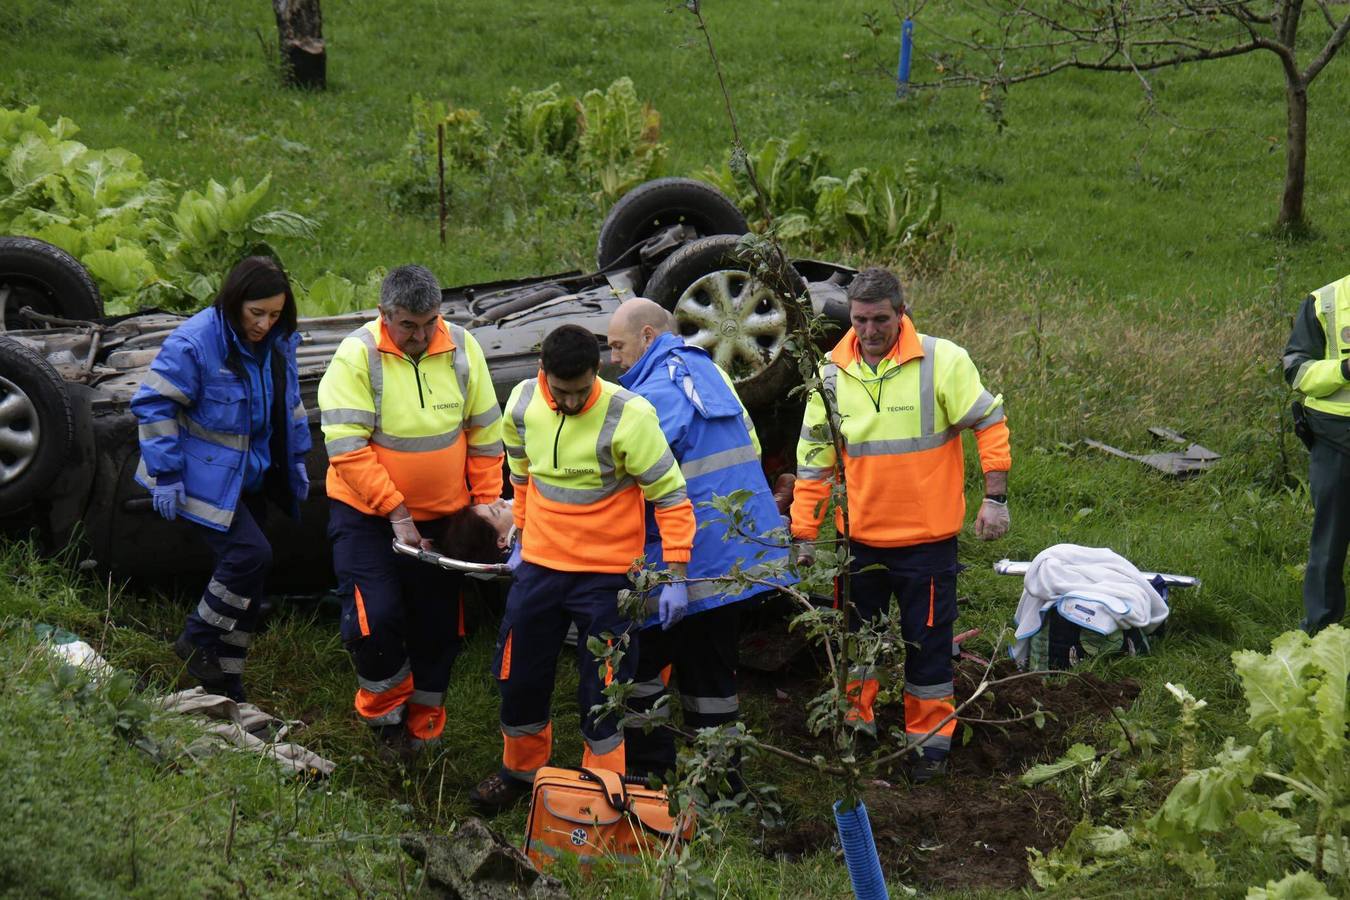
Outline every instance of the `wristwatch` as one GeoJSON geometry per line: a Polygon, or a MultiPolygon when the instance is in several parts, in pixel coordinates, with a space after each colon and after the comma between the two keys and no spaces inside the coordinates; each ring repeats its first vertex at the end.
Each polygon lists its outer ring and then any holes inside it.
{"type": "Polygon", "coordinates": [[[986,494],[984,499],[992,500],[998,503],[1007,505],[1008,497],[1007,493],[1001,494],[986,494]]]}

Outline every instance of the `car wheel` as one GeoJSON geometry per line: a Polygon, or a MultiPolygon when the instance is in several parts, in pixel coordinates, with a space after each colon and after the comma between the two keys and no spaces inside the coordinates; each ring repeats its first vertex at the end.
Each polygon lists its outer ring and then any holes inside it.
{"type": "Polygon", "coordinates": [[[794,271],[793,297],[786,296],[751,275],[748,266],[738,254],[739,236],[719,235],[695,240],[678,249],[657,268],[647,283],[645,295],[673,313],[677,332],[688,343],[704,348],[733,381],[744,405],[759,408],[778,400],[798,378],[797,368],[786,344],[803,317],[796,299],[806,292],[806,282],[794,271]]]}
{"type": "Polygon", "coordinates": [[[27,305],[37,312],[68,319],[86,320],[100,317],[104,312],[99,290],[89,273],[78,260],[59,248],[38,239],[26,237],[0,237],[0,309],[3,313],[4,330],[40,327],[40,323],[35,323],[20,315],[20,310],[27,305]]]}
{"type": "Polygon", "coordinates": [[[699,180],[672,177],[648,181],[625,194],[609,211],[602,226],[597,243],[597,264],[602,270],[619,261],[635,246],[672,225],[685,224],[693,228],[700,237],[721,234],[741,235],[749,230],[747,221],[733,201],[715,187],[699,180]]]}
{"type": "Polygon", "coordinates": [[[39,353],[13,339],[0,337],[0,509],[11,510],[20,508],[39,496],[60,474],[68,459],[74,440],[74,422],[69,394],[62,378],[39,353]]]}

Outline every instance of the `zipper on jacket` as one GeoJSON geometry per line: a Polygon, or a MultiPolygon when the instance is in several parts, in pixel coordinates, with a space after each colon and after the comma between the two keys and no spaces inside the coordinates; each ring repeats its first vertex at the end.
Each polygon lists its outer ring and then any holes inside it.
{"type": "Polygon", "coordinates": [[[553,466],[556,471],[559,468],[558,453],[559,440],[562,428],[567,418],[565,414],[559,412],[559,424],[555,436],[553,448],[553,466]]]}
{"type": "Polygon", "coordinates": [[[408,356],[407,358],[414,369],[415,381],[417,385],[419,398],[419,407],[425,409],[425,402],[424,402],[420,369],[417,361],[408,356]]]}

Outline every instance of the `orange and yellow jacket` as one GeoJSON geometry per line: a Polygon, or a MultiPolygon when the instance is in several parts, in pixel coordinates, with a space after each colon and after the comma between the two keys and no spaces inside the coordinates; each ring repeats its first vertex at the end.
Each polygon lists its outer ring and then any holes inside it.
{"type": "Polygon", "coordinates": [[[403,502],[416,521],[442,517],[473,503],[491,503],[502,494],[501,415],[482,348],[469,333],[438,318],[435,333],[426,351],[416,361],[400,351],[379,319],[362,326],[342,341],[320,383],[318,397],[329,465],[326,481],[327,496],[369,514],[385,516],[403,502]]]}
{"type": "Polygon", "coordinates": [[[515,493],[513,511],[524,561],[561,571],[608,573],[625,573],[645,551],[644,498],[653,505],[665,563],[689,562],[696,526],[692,505],[687,496],[685,480],[662,432],[656,411],[646,399],[598,377],[580,414],[566,415],[558,411],[542,371],[537,378],[517,384],[506,404],[507,413],[502,432],[515,493]]]}
{"type": "MultiPolygon", "coordinates": [[[[942,540],[959,533],[965,516],[964,463],[960,433],[974,428],[983,471],[1008,471],[1012,463],[1002,398],[986,391],[966,351],[950,341],[919,334],[908,316],[903,316],[898,342],[873,371],[864,361],[853,329],[837,343],[819,372],[827,390],[834,393],[841,421],[851,538],[875,547],[900,547],[942,540]]],[[[833,481],[836,458],[821,397],[813,392],[807,404],[798,450],[798,469],[791,515],[792,536],[809,541],[817,537],[833,481]]],[[[842,515],[837,515],[837,525],[842,531],[842,515]]]]}

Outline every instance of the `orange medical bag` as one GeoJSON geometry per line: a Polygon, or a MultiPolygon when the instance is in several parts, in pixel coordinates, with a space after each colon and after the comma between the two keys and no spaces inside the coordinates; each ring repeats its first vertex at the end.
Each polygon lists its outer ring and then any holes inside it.
{"type": "MultiPolygon", "coordinates": [[[[611,770],[543,767],[535,774],[524,849],[535,865],[542,867],[564,854],[576,855],[584,868],[604,857],[627,862],[658,853],[678,826],[670,813],[665,791],[647,788],[640,779],[626,779],[611,770]]],[[[681,827],[678,841],[688,841],[695,831],[692,817],[681,827]]]]}

